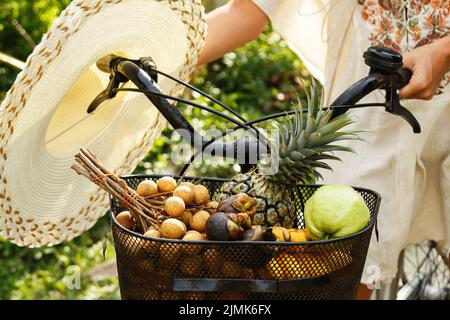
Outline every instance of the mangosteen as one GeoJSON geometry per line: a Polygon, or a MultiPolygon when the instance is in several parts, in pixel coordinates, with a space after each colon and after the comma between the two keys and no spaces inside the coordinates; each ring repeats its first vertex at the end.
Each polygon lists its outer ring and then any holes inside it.
{"type": "Polygon", "coordinates": [[[209,217],[206,224],[206,232],[208,240],[227,241],[236,240],[239,235],[239,226],[232,220],[231,220],[229,215],[223,212],[218,211],[209,217]]]}
{"type": "Polygon", "coordinates": [[[227,213],[245,213],[252,217],[256,212],[256,207],[257,203],[253,198],[248,195],[244,193],[238,193],[240,194],[233,195],[226,198],[219,204],[217,210],[227,213]]]}
{"type": "Polygon", "coordinates": [[[243,240],[252,241],[259,241],[263,240],[264,231],[260,225],[256,225],[258,226],[253,226],[249,229],[245,230],[243,236],[243,240]]]}

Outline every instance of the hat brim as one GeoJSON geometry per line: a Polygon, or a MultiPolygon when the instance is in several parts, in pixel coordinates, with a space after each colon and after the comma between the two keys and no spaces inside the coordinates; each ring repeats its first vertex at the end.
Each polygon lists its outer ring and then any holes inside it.
{"type": "MultiPolygon", "coordinates": [[[[0,195],[1,201],[0,230],[3,237],[21,246],[33,247],[56,244],[75,237],[91,227],[107,210],[109,201],[106,193],[101,191],[93,184],[78,176],[70,169],[74,155],[81,146],[89,147],[110,168],[117,174],[129,174],[150,149],[154,141],[161,133],[165,120],[153,105],[142,95],[134,93],[121,93],[115,98],[105,103],[91,116],[86,113],[88,105],[106,86],[109,77],[95,67],[96,61],[109,54],[118,54],[131,58],[152,57],[158,68],[182,80],[187,80],[196,63],[198,54],[204,43],[205,32],[204,11],[199,1],[105,0],[101,1],[75,1],[65,10],[28,59],[25,69],[21,72],[1,105],[2,117],[0,124],[0,195]]],[[[181,88],[165,78],[158,83],[163,92],[172,95],[178,95],[181,88]]]]}

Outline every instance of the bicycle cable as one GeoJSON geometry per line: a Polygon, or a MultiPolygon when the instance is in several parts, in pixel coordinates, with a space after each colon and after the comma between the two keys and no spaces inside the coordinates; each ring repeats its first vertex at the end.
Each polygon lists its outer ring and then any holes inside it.
{"type": "Polygon", "coordinates": [[[245,123],[240,122],[233,118],[222,113],[221,112],[206,106],[185,99],[172,96],[157,92],[150,91],[142,89],[128,88],[124,88],[120,89],[113,89],[113,92],[132,92],[148,94],[154,95],[160,97],[171,100],[183,103],[191,106],[197,108],[207,111],[225,119],[235,124],[241,128],[249,129],[245,123]]]}
{"type": "MultiPolygon", "coordinates": [[[[172,76],[157,69],[152,69],[153,71],[166,77],[198,93],[216,104],[217,104],[225,109],[229,112],[243,121],[247,120],[244,118],[237,112],[230,107],[226,105],[222,102],[203,91],[190,84],[176,78],[172,76]]],[[[257,131],[258,129],[256,128],[252,128],[257,131]]]]}

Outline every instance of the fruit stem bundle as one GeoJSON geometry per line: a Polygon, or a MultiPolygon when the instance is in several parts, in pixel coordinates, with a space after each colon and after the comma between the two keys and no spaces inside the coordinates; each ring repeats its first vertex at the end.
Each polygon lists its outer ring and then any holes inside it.
{"type": "Polygon", "coordinates": [[[160,197],[143,197],[136,193],[136,191],[129,187],[125,181],[109,171],[102,164],[91,151],[85,148],[81,148],[79,152],[75,156],[76,163],[70,166],[76,173],[87,178],[101,188],[117,199],[122,199],[122,206],[129,209],[135,220],[140,226],[144,233],[150,225],[158,229],[161,223],[167,216],[163,215],[163,199],[160,197]]]}

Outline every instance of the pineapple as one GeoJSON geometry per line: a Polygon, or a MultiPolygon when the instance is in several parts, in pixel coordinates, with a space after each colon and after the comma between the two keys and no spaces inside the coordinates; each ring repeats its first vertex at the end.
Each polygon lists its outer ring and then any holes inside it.
{"type": "Polygon", "coordinates": [[[237,174],[228,182],[223,185],[216,197],[216,201],[221,201],[228,196],[242,192],[254,197],[257,203],[256,213],[253,218],[252,224],[268,226],[282,226],[288,228],[294,227],[296,223],[296,212],[293,199],[292,186],[298,184],[313,184],[318,178],[322,178],[316,168],[331,169],[331,167],[322,160],[338,160],[340,159],[331,153],[335,151],[352,151],[349,147],[341,146],[332,143],[342,140],[353,140],[358,139],[357,132],[339,131],[355,121],[346,113],[331,120],[332,111],[328,109],[323,109],[317,93],[316,85],[312,82],[309,94],[306,90],[308,101],[307,110],[303,110],[301,103],[295,108],[296,112],[277,125],[279,130],[279,142],[277,146],[279,158],[279,171],[271,175],[264,175],[262,168],[264,160],[259,162],[255,170],[242,174],[237,174]]]}

